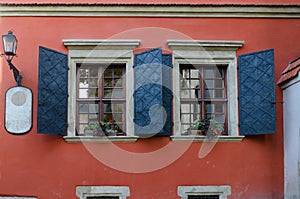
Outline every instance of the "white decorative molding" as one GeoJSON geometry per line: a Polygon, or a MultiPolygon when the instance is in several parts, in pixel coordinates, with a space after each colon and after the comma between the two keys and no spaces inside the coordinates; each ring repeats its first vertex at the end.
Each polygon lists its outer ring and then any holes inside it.
{"type": "Polygon", "coordinates": [[[86,142],[99,142],[103,143],[118,142],[136,142],[139,137],[137,136],[64,136],[65,141],[68,143],[86,142]]]}
{"type": "MultiPolygon", "coordinates": [[[[68,48],[68,64],[69,68],[68,79],[68,90],[69,94],[68,103],[68,136],[64,136],[67,142],[73,142],[77,141],[77,139],[72,138],[76,136],[76,90],[76,70],[77,64],[88,63],[121,63],[126,65],[126,107],[128,107],[126,114],[126,132],[127,136],[133,136],[134,132],[134,124],[131,118],[133,114],[133,101],[131,98],[133,95],[134,88],[133,79],[133,50],[140,44],[140,40],[93,40],[71,39],[66,39],[62,41],[64,45],[68,48]]],[[[86,138],[79,139],[79,141],[89,141],[92,139],[86,138]]],[[[115,141],[119,141],[120,137],[118,135],[118,139],[109,139],[115,141]]],[[[104,141],[101,139],[93,139],[93,141],[104,141]]],[[[130,141],[130,139],[124,139],[124,140],[130,141]]]]}
{"type": "Polygon", "coordinates": [[[220,40],[167,40],[167,44],[174,50],[182,50],[186,49],[197,48],[201,47],[205,49],[214,50],[236,50],[244,45],[244,41],[220,40]]]}
{"type": "Polygon", "coordinates": [[[24,16],[40,16],[42,17],[47,16],[82,17],[172,17],[176,18],[189,17],[230,18],[228,17],[240,18],[300,18],[300,5],[237,5],[231,4],[225,5],[185,4],[108,4],[85,4],[81,3],[77,4],[65,4],[67,3],[47,4],[31,4],[22,3],[18,4],[8,3],[2,3],[0,6],[0,17],[13,16],[19,17],[24,16]]]}
{"type": "Polygon", "coordinates": [[[179,195],[182,199],[186,199],[189,197],[187,196],[199,195],[203,195],[207,196],[212,195],[219,195],[219,198],[222,199],[227,199],[228,196],[231,195],[231,187],[227,185],[222,185],[224,186],[178,186],[178,197],[179,195]]]}
{"type": "Polygon", "coordinates": [[[237,90],[238,86],[237,79],[237,64],[236,51],[243,46],[244,41],[231,41],[201,40],[168,40],[167,42],[168,46],[172,49],[174,61],[173,76],[174,82],[173,86],[174,88],[173,92],[175,97],[174,98],[174,136],[173,140],[175,141],[178,136],[181,136],[183,129],[181,129],[180,114],[180,92],[180,87],[179,83],[180,75],[180,64],[208,64],[213,66],[218,64],[227,65],[227,95],[228,101],[227,105],[228,115],[228,136],[232,136],[235,137],[239,136],[238,125],[238,101],[237,99],[238,95],[237,90]]]}
{"type": "Polygon", "coordinates": [[[81,199],[87,199],[87,197],[93,197],[100,196],[98,197],[105,196],[118,196],[119,198],[120,199],[126,199],[129,195],[130,197],[130,191],[128,186],[77,186],[76,189],[76,195],[81,199]]]}
{"type": "Polygon", "coordinates": [[[210,139],[205,136],[201,136],[196,135],[198,136],[172,136],[170,137],[172,141],[181,142],[241,142],[244,138],[246,136],[219,136],[213,139],[210,139]]]}
{"type": "Polygon", "coordinates": [[[97,47],[97,49],[101,49],[103,48],[107,49],[108,47],[111,48],[122,48],[131,49],[135,48],[139,45],[141,41],[139,40],[91,40],[73,39],[65,39],[61,42],[63,42],[65,46],[68,46],[68,48],[82,48],[83,46],[93,48],[97,47]]]}

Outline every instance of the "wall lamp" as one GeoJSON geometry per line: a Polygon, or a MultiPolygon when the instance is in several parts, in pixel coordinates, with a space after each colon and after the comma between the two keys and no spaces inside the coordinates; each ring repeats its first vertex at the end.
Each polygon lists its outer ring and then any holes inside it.
{"type": "Polygon", "coordinates": [[[13,73],[16,82],[16,86],[10,88],[6,91],[5,98],[5,128],[9,133],[14,134],[22,134],[26,133],[30,131],[32,127],[32,95],[33,97],[32,91],[28,88],[22,86],[21,83],[22,77],[19,73],[18,69],[12,64],[12,60],[16,55],[17,45],[18,41],[15,35],[13,35],[12,31],[8,31],[8,33],[2,36],[3,47],[4,53],[0,56],[5,56],[8,64],[13,73]]]}
{"type": "Polygon", "coordinates": [[[13,74],[18,87],[22,85],[21,84],[22,77],[19,73],[18,69],[12,64],[12,60],[15,55],[16,57],[17,44],[18,42],[16,36],[12,34],[14,33],[12,31],[8,31],[8,33],[3,35],[2,34],[2,38],[4,53],[0,55],[5,55],[6,57],[7,62],[10,68],[10,70],[13,70],[13,74]]]}

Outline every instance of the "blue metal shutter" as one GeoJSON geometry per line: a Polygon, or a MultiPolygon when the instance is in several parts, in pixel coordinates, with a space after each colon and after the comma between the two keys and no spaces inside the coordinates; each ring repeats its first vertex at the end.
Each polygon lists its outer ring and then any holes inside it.
{"type": "Polygon", "coordinates": [[[68,88],[68,66],[67,55],[44,47],[39,47],[39,61],[38,84],[38,108],[37,125],[38,133],[45,134],[66,135],[67,125],[67,110],[68,88]]]}
{"type": "Polygon", "coordinates": [[[242,55],[238,57],[239,85],[239,93],[240,115],[240,135],[246,135],[269,134],[275,133],[276,129],[276,117],[275,96],[274,66],[274,50],[273,49],[242,55]]]}
{"type": "Polygon", "coordinates": [[[172,125],[172,121],[171,117],[172,113],[170,98],[172,102],[172,93],[170,89],[166,89],[164,85],[171,84],[171,74],[169,70],[165,69],[172,65],[170,55],[163,56],[161,47],[150,50],[135,55],[134,74],[135,89],[134,96],[134,111],[135,133],[137,135],[149,137],[155,135],[163,136],[166,135],[171,135],[172,125]],[[168,67],[163,67],[163,59],[165,63],[168,67]],[[165,71],[166,78],[163,77],[165,71]],[[164,97],[165,94],[168,97],[164,97]]]}

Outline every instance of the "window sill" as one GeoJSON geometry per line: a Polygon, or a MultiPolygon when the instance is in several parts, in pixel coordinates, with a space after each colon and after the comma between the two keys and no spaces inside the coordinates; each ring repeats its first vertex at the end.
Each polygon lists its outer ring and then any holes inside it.
{"type": "MultiPolygon", "coordinates": [[[[206,136],[202,136],[199,135],[195,136],[172,136],[170,137],[172,141],[181,142],[209,142],[212,140],[209,140],[206,136]]],[[[215,139],[213,139],[212,142],[241,142],[244,138],[246,136],[219,136],[215,139]]]]}
{"type": "Polygon", "coordinates": [[[65,141],[68,143],[85,142],[100,142],[104,143],[115,142],[136,142],[139,137],[137,136],[97,136],[99,137],[93,136],[64,136],[65,141]]]}

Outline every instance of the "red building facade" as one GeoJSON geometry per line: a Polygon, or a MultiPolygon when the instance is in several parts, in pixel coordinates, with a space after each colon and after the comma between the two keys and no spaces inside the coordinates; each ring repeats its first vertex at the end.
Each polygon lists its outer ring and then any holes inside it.
{"type": "MultiPolygon", "coordinates": [[[[1,124],[0,167],[0,197],[50,198],[121,198],[144,199],[205,198],[209,195],[218,198],[284,198],[283,143],[283,115],[281,102],[282,96],[280,88],[274,86],[285,66],[291,58],[300,55],[296,43],[300,29],[299,22],[300,5],[295,2],[278,1],[273,4],[262,3],[242,5],[236,2],[221,2],[217,4],[204,4],[200,2],[164,2],[152,4],[132,2],[113,3],[75,2],[60,3],[8,2],[2,1],[1,12],[1,31],[4,35],[11,29],[18,39],[17,57],[13,60],[23,77],[23,85],[33,91],[33,110],[32,129],[24,135],[12,135],[5,130],[5,122],[1,124]],[[260,70],[267,65],[273,69],[274,100],[270,95],[270,114],[260,116],[265,125],[256,133],[250,126],[260,126],[259,122],[242,121],[249,114],[241,113],[243,96],[250,95],[240,86],[255,80],[240,81],[242,66],[248,69],[257,64],[260,70]],[[144,112],[137,107],[146,106],[152,92],[147,84],[158,84],[156,79],[161,79],[162,83],[174,96],[165,101],[164,94],[159,98],[165,109],[163,122],[170,122],[169,130],[153,130],[161,122],[159,117],[151,116],[151,105],[146,115],[154,125],[137,127],[138,122],[144,122],[138,114],[144,112]],[[57,131],[45,116],[52,111],[41,113],[41,93],[48,93],[51,99],[51,84],[55,81],[54,89],[65,87],[68,94],[59,101],[66,101],[58,110],[67,109],[62,117],[68,124],[57,131]],[[224,125],[222,135],[211,139],[204,135],[187,134],[195,120],[211,118],[224,125]],[[85,128],[90,122],[114,119],[124,134],[104,136],[85,133],[85,128]],[[45,87],[40,82],[55,72],[54,64],[60,69],[66,65],[66,82],[57,81],[57,76],[45,87]],[[197,90],[193,80],[204,86],[196,101],[191,93],[197,90]],[[148,62],[143,56],[150,50],[159,52],[148,62]],[[162,65],[160,71],[146,73],[147,69],[157,69],[162,65]],[[245,66],[241,63],[243,59],[251,63],[245,66]],[[168,64],[164,62],[166,55],[170,55],[168,64]],[[49,70],[42,75],[41,66],[49,70]],[[136,92],[142,85],[145,92],[136,92]],[[138,101],[146,100],[142,106],[138,101]],[[211,98],[205,98],[207,91],[211,98]],[[270,128],[264,131],[271,121],[270,128]],[[182,86],[189,80],[188,86],[182,86]],[[256,58],[249,57],[254,53],[256,58]],[[158,62],[152,61],[161,58],[158,62]]],[[[4,103],[6,90],[16,84],[3,57],[0,76],[2,99],[4,103]]],[[[5,105],[0,107],[0,120],[5,121],[5,105]]],[[[61,115],[48,116],[57,124],[61,115]]],[[[256,104],[261,102],[251,93],[256,104]]],[[[262,74],[253,70],[256,77],[262,74]]],[[[259,79],[267,78],[264,73],[259,79]]],[[[56,94],[63,96],[57,89],[56,94]]],[[[251,114],[259,115],[259,111],[251,114]]]]}

